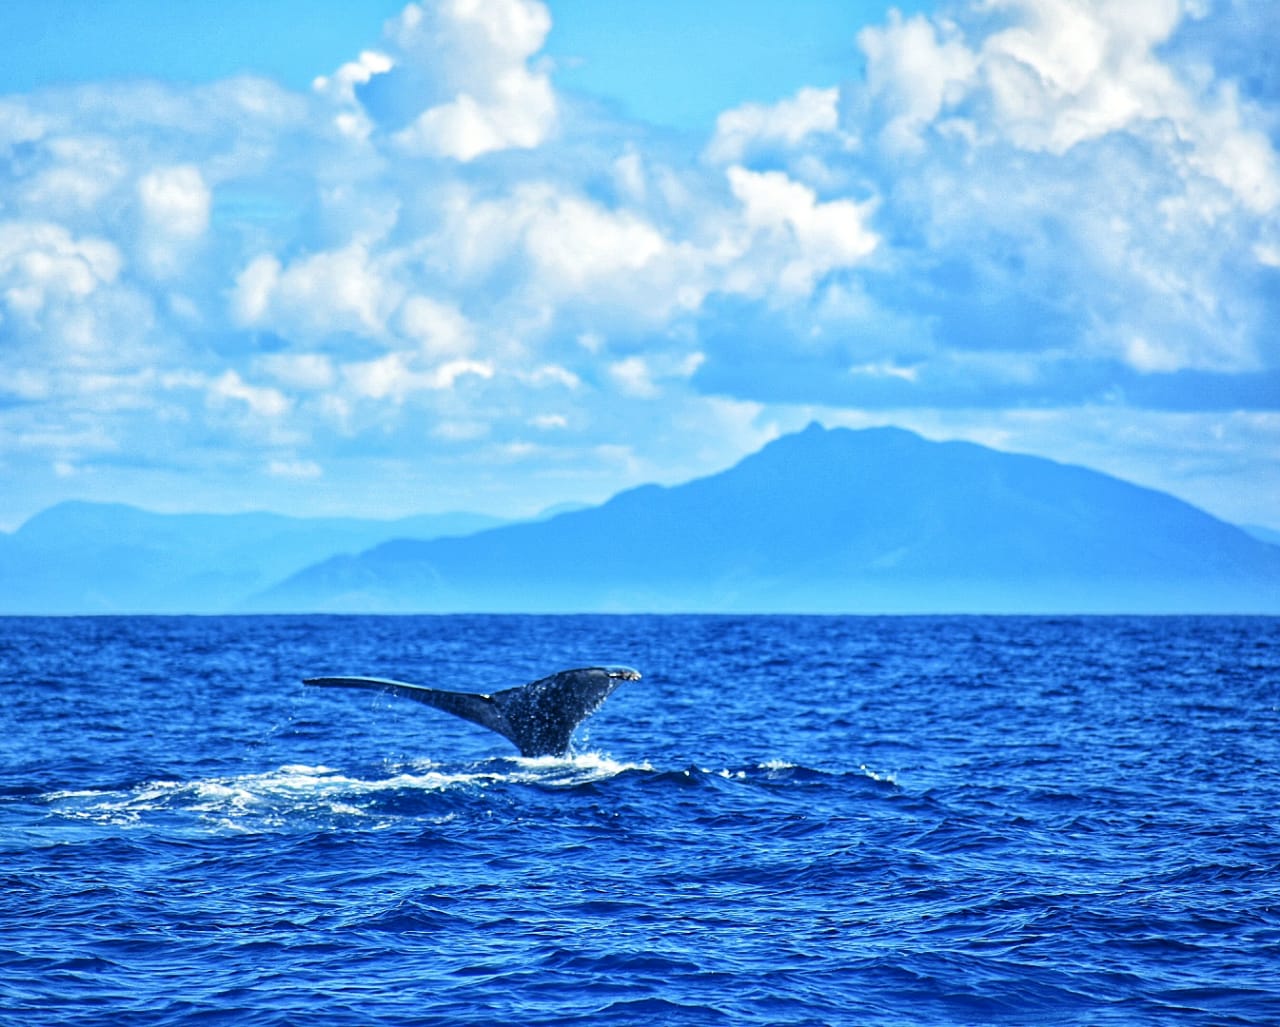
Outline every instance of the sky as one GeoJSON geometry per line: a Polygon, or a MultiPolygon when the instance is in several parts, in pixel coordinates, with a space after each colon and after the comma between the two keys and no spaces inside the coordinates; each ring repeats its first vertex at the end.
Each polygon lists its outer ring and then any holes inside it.
{"type": "Polygon", "coordinates": [[[1182,497],[1228,520],[1280,528],[1280,81],[1271,0],[978,0],[938,3],[708,1],[622,5],[573,0],[449,0],[176,5],[149,0],[48,0],[5,8],[0,23],[0,530],[66,498],[129,502],[152,510],[391,516],[455,509],[522,517],[559,502],[596,502],[641,482],[675,483],[718,470],[810,420],[855,427],[885,424],[1090,466],[1182,497]]]}

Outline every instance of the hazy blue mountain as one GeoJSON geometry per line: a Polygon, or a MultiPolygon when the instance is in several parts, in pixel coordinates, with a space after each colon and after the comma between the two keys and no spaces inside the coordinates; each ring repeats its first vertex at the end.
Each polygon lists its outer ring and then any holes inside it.
{"type": "Polygon", "coordinates": [[[304,567],[339,552],[356,552],[395,537],[431,538],[447,534],[462,534],[502,523],[499,519],[475,514],[440,514],[385,521],[344,518],[294,518],[265,513],[166,515],[118,504],[65,502],[37,514],[11,534],[0,534],[0,613],[217,612],[237,608],[248,597],[304,567]]]}
{"type": "Polygon", "coordinates": [[[1280,612],[1280,550],[1179,500],[1090,470],[959,442],[935,443],[898,429],[828,430],[814,426],[779,439],[724,472],[673,487],[645,486],[624,492],[598,507],[481,532],[465,538],[387,542],[357,556],[336,557],[304,570],[257,598],[256,608],[289,610],[692,611],[1257,611],[1280,612]]]}

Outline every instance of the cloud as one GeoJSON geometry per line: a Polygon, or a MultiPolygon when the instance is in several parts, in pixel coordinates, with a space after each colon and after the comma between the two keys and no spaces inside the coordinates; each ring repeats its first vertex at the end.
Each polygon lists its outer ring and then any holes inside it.
{"type": "Polygon", "coordinates": [[[363,244],[355,243],[337,249],[312,253],[285,266],[272,254],[257,255],[237,276],[231,302],[237,321],[246,326],[269,328],[280,333],[306,339],[317,339],[345,331],[378,337],[384,334],[386,318],[398,303],[398,288],[382,271],[363,244]]]}
{"type": "Polygon", "coordinates": [[[358,88],[371,82],[375,76],[388,74],[394,67],[396,62],[388,55],[377,51],[363,51],[356,60],[346,63],[331,75],[320,75],[313,80],[312,87],[316,93],[327,98],[338,109],[333,115],[333,124],[340,134],[358,142],[366,141],[376,125],[358,99],[358,88]]]}
{"type": "Polygon", "coordinates": [[[318,478],[323,475],[323,468],[315,461],[305,460],[290,460],[276,459],[268,462],[268,473],[274,477],[304,481],[318,478]]]}
{"type": "Polygon", "coordinates": [[[262,356],[256,362],[260,369],[286,387],[297,392],[313,392],[332,387],[336,377],[332,359],[325,354],[311,353],[276,353],[262,356]]]}
{"type": "Polygon", "coordinates": [[[428,107],[394,137],[407,154],[447,157],[466,162],[499,150],[535,148],[550,136],[557,123],[557,101],[547,72],[530,68],[528,61],[540,50],[552,23],[544,5],[526,0],[442,0],[436,3],[409,4],[389,28],[388,35],[405,60],[413,64],[419,81],[425,78],[445,101],[428,107]]]}
{"type": "Polygon", "coordinates": [[[0,221],[0,384],[0,394],[16,390],[5,382],[25,382],[24,392],[40,379],[46,383],[40,388],[52,396],[68,395],[75,375],[119,370],[156,355],[149,343],[158,315],[149,297],[126,278],[127,257],[116,244],[100,236],[74,234],[64,226],[43,221],[0,221]],[[56,389],[49,383],[55,379],[62,383],[56,389]]]}
{"type": "Polygon", "coordinates": [[[358,397],[376,400],[391,399],[399,403],[414,392],[450,390],[460,378],[467,375],[490,380],[494,375],[494,367],[490,362],[459,359],[444,362],[427,370],[416,370],[414,357],[399,353],[391,353],[375,360],[348,364],[343,369],[343,374],[358,397]]]}
{"type": "MultiPolygon", "coordinates": [[[[1138,403],[1195,402],[1192,388],[1218,403],[1235,388],[1239,403],[1254,405],[1261,394],[1253,378],[1280,359],[1265,325],[1278,313],[1267,256],[1275,244],[1271,215],[1277,204],[1277,159],[1261,109],[1244,100],[1233,82],[1171,59],[1181,28],[1205,28],[1175,1],[1117,5],[1070,0],[1001,0],[990,5],[954,9],[954,19],[894,16],[858,35],[867,62],[866,79],[841,87],[841,132],[859,145],[843,159],[813,135],[797,145],[847,177],[846,190],[868,195],[864,216],[831,238],[856,239],[859,225],[879,240],[855,274],[829,279],[794,268],[807,304],[777,304],[766,318],[750,307],[724,306],[699,382],[754,399],[825,395],[851,404],[1070,404],[1107,397],[1138,403]],[[835,377],[838,366],[863,372],[835,377]],[[912,375],[869,373],[908,368],[912,375]]],[[[785,206],[747,202],[748,217],[785,206]]]]}
{"type": "Polygon", "coordinates": [[[784,296],[809,296],[822,276],[833,270],[853,267],[865,259],[877,246],[880,238],[866,225],[876,204],[872,201],[858,203],[846,198],[820,202],[814,190],[778,171],[757,172],[735,165],[726,172],[732,194],[742,204],[743,231],[739,245],[746,258],[730,274],[726,291],[762,296],[776,289],[784,296]]]}
{"type": "Polygon", "coordinates": [[[547,364],[535,368],[531,371],[525,373],[520,376],[524,382],[532,386],[540,388],[555,385],[570,389],[578,389],[582,383],[580,377],[571,371],[561,366],[553,364],[547,364]]]}
{"type": "Polygon", "coordinates": [[[585,290],[602,287],[608,280],[633,275],[666,256],[667,244],[660,232],[640,218],[626,211],[610,211],[583,198],[533,190],[523,196],[522,209],[516,216],[525,221],[523,237],[524,247],[538,275],[554,288],[570,294],[582,294],[585,290]]]}
{"type": "Polygon", "coordinates": [[[90,237],[76,237],[61,225],[44,222],[0,222],[0,284],[6,310],[37,327],[42,315],[52,306],[85,300],[92,294],[115,281],[123,265],[120,250],[108,240],[90,237]]]}
{"type": "Polygon", "coordinates": [[[1150,0],[1129,4],[1084,4],[1071,0],[1001,0],[996,6],[1013,12],[1019,23],[990,36],[982,48],[982,69],[1000,129],[1021,148],[1062,154],[1080,143],[1119,131],[1143,137],[1172,128],[1185,147],[1168,146],[1166,155],[1172,161],[1186,160],[1186,173],[1206,174],[1228,188],[1245,207],[1261,215],[1280,205],[1280,165],[1263,131],[1244,126],[1238,96],[1228,83],[1207,96],[1199,96],[1158,53],[1156,48],[1168,41],[1185,13],[1181,0],[1150,0]]]}
{"type": "Polygon", "coordinates": [[[466,162],[481,155],[509,148],[534,148],[544,140],[554,125],[556,111],[553,93],[547,80],[522,70],[512,70],[503,76],[484,100],[465,93],[452,102],[427,110],[407,129],[398,134],[397,141],[410,153],[451,157],[466,162]]]}
{"type": "Polygon", "coordinates": [[[655,397],[660,393],[654,381],[647,362],[641,356],[631,356],[610,365],[608,369],[609,373],[617,382],[624,395],[646,399],[655,397]]]}
{"type": "Polygon", "coordinates": [[[140,236],[142,240],[142,259],[153,274],[162,277],[172,277],[191,255],[193,248],[205,234],[209,226],[212,194],[199,169],[191,164],[156,168],[139,178],[137,189],[142,209],[140,236]]]}
{"type": "Polygon", "coordinates": [[[465,316],[453,305],[417,295],[406,300],[398,311],[401,334],[417,341],[423,354],[429,356],[452,356],[469,352],[474,346],[473,327],[465,316]]]}
{"type": "Polygon", "coordinates": [[[154,169],[139,180],[138,191],[143,207],[143,216],[154,231],[174,238],[187,239],[202,236],[208,227],[211,203],[211,193],[198,168],[192,165],[179,165],[154,169]]]}
{"type": "Polygon", "coordinates": [[[244,404],[253,414],[266,419],[278,418],[287,412],[290,406],[289,400],[278,390],[270,387],[256,386],[246,383],[235,370],[228,370],[209,384],[208,393],[211,402],[220,405],[228,401],[237,401],[244,404]]]}
{"type": "Polygon", "coordinates": [[[891,10],[885,27],[868,27],[859,32],[858,43],[867,60],[866,98],[877,107],[872,124],[889,152],[923,150],[922,132],[935,121],[948,103],[952,103],[970,87],[977,69],[977,58],[964,44],[955,25],[949,22],[938,24],[920,14],[904,20],[897,10],[891,10]]]}
{"type": "MultiPolygon", "coordinates": [[[[88,213],[117,187],[129,170],[119,148],[110,140],[94,135],[79,137],[55,137],[46,141],[45,159],[22,184],[19,195],[23,211],[29,216],[82,216],[88,213]]],[[[42,124],[33,139],[40,139],[44,129],[42,124]]]]}
{"type": "Polygon", "coordinates": [[[754,151],[772,146],[794,148],[802,144],[809,136],[836,132],[838,127],[838,89],[808,87],[800,90],[792,97],[771,105],[748,103],[725,112],[717,118],[715,133],[705,152],[709,160],[727,164],[739,162],[754,151]]]}
{"type": "MultiPolygon", "coordinates": [[[[0,100],[0,461],[50,476],[54,460],[90,476],[108,453],[134,452],[154,464],[185,464],[232,489],[249,438],[262,485],[304,490],[322,467],[325,485],[397,477],[405,505],[428,493],[463,504],[525,502],[534,480],[482,469],[518,465],[554,475],[535,488],[600,498],[622,484],[707,470],[814,412],[951,425],[1018,422],[1009,438],[1034,436],[1012,413],[1108,412],[1111,424],[1237,411],[1269,416],[1280,403],[1280,157],[1280,86],[1263,55],[1269,4],[1245,0],[1209,5],[1167,0],[986,0],[948,5],[944,14],[893,14],[860,32],[839,86],[817,81],[772,104],[745,98],[699,140],[624,121],[600,104],[556,91],[546,6],[529,0],[422,0],[388,21],[381,40],[296,93],[251,75],[209,84],[91,83],[0,100]]],[[[1273,432],[1240,413],[1232,439],[1273,432]]]]}

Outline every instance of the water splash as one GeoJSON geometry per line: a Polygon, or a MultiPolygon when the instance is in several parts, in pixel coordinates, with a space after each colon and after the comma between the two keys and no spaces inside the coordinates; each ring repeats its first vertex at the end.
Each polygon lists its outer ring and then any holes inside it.
{"type": "Polygon", "coordinates": [[[624,763],[594,752],[568,757],[496,758],[471,764],[453,765],[427,760],[383,764],[380,773],[347,772],[324,765],[288,764],[273,770],[188,781],[156,780],[121,789],[66,790],[45,794],[41,804],[52,819],[127,829],[142,827],[184,817],[205,826],[239,833],[292,828],[313,829],[335,819],[370,819],[383,826],[389,826],[388,807],[431,815],[431,798],[473,792],[506,785],[562,789],[594,784],[628,772],[652,772],[649,763],[624,763]]]}

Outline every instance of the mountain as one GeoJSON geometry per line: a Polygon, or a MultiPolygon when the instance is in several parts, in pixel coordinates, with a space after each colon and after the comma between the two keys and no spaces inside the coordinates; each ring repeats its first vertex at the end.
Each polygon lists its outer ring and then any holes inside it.
{"type": "Polygon", "coordinates": [[[12,534],[0,534],[0,613],[104,613],[127,612],[186,613],[224,612],[240,606],[246,598],[311,564],[339,552],[361,550],[393,538],[463,534],[502,523],[498,518],[466,513],[430,515],[387,521],[346,518],[295,518],[263,513],[225,515],[153,513],[123,504],[65,502],[35,515],[12,534]]]}
{"type": "Polygon", "coordinates": [[[387,542],[357,556],[334,557],[294,575],[254,600],[256,609],[350,611],[437,611],[1280,612],[1280,547],[1269,545],[1177,499],[1083,468],[958,442],[934,443],[900,429],[828,430],[817,425],[778,439],[726,471],[673,487],[645,486],[622,493],[599,507],[563,513],[544,521],[499,527],[462,538],[387,542]]]}
{"type": "Polygon", "coordinates": [[[1263,526],[1247,524],[1239,525],[1244,531],[1255,538],[1273,545],[1280,545],[1280,532],[1263,526]]]}

